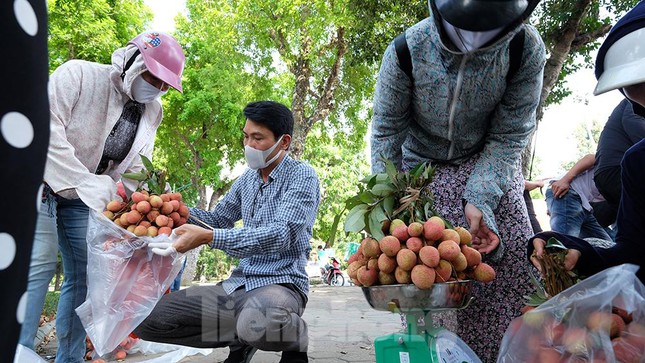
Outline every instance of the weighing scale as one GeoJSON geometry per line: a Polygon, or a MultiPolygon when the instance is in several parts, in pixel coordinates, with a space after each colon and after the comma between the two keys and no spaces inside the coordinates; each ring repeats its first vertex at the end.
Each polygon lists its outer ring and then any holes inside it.
{"type": "Polygon", "coordinates": [[[399,332],[383,336],[377,337],[374,342],[377,363],[482,363],[469,346],[455,334],[442,327],[432,327],[431,313],[443,311],[466,309],[475,298],[471,296],[473,280],[465,280],[444,283],[435,283],[431,289],[420,289],[412,284],[382,285],[362,288],[363,293],[369,304],[374,310],[387,311],[400,314],[406,323],[404,328],[399,332]]]}

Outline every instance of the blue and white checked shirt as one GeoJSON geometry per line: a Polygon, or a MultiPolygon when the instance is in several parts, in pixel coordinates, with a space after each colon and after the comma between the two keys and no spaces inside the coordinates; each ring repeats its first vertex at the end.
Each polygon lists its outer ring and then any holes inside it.
{"type": "Polygon", "coordinates": [[[230,190],[217,205],[213,212],[191,208],[190,213],[215,228],[211,247],[225,251],[229,255],[240,258],[240,263],[227,280],[223,281],[223,287],[227,293],[231,293],[244,284],[246,291],[271,284],[290,283],[296,286],[306,298],[309,288],[309,280],[305,269],[311,248],[310,241],[320,199],[319,181],[313,168],[304,162],[297,161],[286,155],[280,163],[270,174],[266,183],[263,182],[259,171],[248,169],[235,181],[230,190]],[[234,223],[241,219],[243,223],[243,228],[234,228],[234,223]]]}

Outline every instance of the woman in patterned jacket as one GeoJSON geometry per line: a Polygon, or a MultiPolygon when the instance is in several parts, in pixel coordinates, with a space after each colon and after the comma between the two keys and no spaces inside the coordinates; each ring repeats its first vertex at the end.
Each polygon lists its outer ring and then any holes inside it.
{"type": "Polygon", "coordinates": [[[371,147],[373,172],[383,172],[385,159],[390,160],[401,170],[408,170],[422,162],[429,161],[437,168],[431,188],[435,198],[435,210],[453,224],[467,226],[473,236],[473,245],[496,270],[497,278],[492,284],[476,287],[476,302],[458,315],[457,324],[449,327],[465,340],[486,363],[494,361],[504,331],[512,318],[516,317],[530,286],[528,271],[525,242],[532,232],[522,194],[521,154],[535,128],[535,112],[539,102],[545,58],[545,47],[535,28],[522,22],[529,16],[539,0],[512,0],[491,2],[482,0],[430,0],[430,17],[406,30],[405,37],[410,55],[411,73],[407,73],[394,42],[388,47],[383,58],[375,92],[371,147]],[[515,61],[512,47],[519,47],[515,61]]]}

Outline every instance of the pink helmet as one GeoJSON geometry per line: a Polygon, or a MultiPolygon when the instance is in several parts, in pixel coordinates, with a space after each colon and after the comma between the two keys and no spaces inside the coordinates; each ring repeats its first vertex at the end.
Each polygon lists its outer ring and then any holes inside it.
{"type": "Polygon", "coordinates": [[[127,44],[134,44],[138,49],[149,72],[159,79],[166,83],[180,92],[182,92],[181,79],[185,62],[185,56],[182,48],[174,37],[161,32],[149,31],[139,34],[127,44]]]}

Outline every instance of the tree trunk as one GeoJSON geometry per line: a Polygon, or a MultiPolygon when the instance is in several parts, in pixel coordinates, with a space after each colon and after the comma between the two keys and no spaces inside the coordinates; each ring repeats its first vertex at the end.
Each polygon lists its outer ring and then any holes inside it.
{"type": "MultiPolygon", "coordinates": [[[[599,32],[592,34],[579,34],[579,30],[582,20],[589,10],[593,0],[579,0],[572,8],[574,10],[567,19],[558,32],[554,32],[553,39],[546,39],[545,43],[552,44],[551,48],[547,50],[548,58],[545,65],[543,78],[543,82],[540,99],[536,113],[536,130],[543,117],[547,99],[557,82],[563,67],[573,47],[580,47],[590,42],[594,41],[599,37],[604,36],[605,33],[599,32]]],[[[529,175],[531,165],[532,153],[534,146],[534,139],[532,136],[522,154],[522,168],[523,174],[526,178],[533,177],[529,175]]]]}
{"type": "Polygon", "coordinates": [[[335,92],[340,81],[340,74],[344,57],[347,52],[347,44],[344,36],[345,30],[341,27],[336,30],[334,38],[330,41],[329,48],[334,49],[336,53],[334,62],[328,71],[327,77],[320,80],[319,94],[315,92],[311,88],[310,80],[312,76],[309,61],[310,38],[304,37],[302,51],[295,66],[291,70],[296,78],[292,103],[292,110],[294,114],[294,132],[291,147],[291,156],[299,160],[303,154],[306,138],[313,125],[327,118],[334,108],[334,100],[335,92]],[[305,104],[315,104],[315,108],[311,115],[305,115],[305,104]]]}
{"type": "Polygon", "coordinates": [[[62,267],[62,263],[60,259],[57,262],[56,267],[55,278],[55,282],[54,291],[60,291],[61,283],[62,267]]]}

